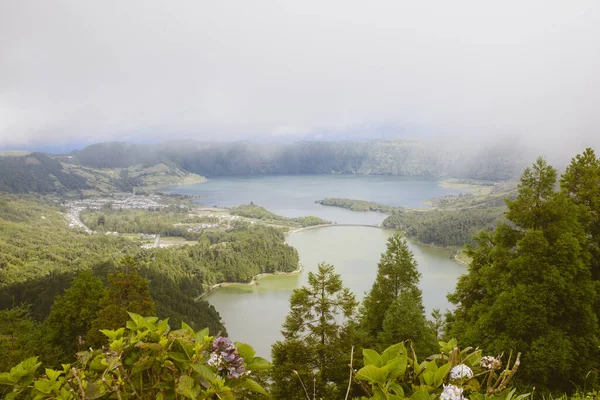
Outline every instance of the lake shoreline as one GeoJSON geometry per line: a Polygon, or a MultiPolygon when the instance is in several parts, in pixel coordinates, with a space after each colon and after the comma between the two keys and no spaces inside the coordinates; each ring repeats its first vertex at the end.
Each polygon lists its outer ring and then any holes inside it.
{"type": "Polygon", "coordinates": [[[293,271],[289,272],[280,272],[280,271],[273,273],[261,273],[254,276],[250,282],[223,282],[215,284],[209,287],[207,291],[203,293],[195,299],[197,301],[210,294],[214,291],[221,288],[233,286],[258,286],[258,282],[261,278],[275,276],[289,276],[300,275],[304,271],[304,267],[300,262],[297,269],[293,271]]]}

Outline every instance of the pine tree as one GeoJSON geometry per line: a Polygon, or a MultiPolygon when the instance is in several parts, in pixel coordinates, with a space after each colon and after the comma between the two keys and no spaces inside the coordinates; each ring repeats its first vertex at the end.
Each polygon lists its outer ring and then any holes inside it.
{"type": "Polygon", "coordinates": [[[464,344],[477,345],[492,353],[507,349],[512,349],[523,353],[519,376],[522,381],[540,388],[567,390],[571,388],[571,382],[581,381],[598,355],[599,333],[598,319],[594,309],[597,296],[591,276],[587,236],[579,218],[580,212],[571,198],[564,193],[554,191],[557,172],[540,157],[532,167],[525,170],[521,179],[517,199],[508,202],[507,224],[500,224],[493,233],[482,233],[477,238],[478,247],[470,252],[473,259],[468,274],[460,278],[455,293],[448,297],[457,306],[449,326],[451,336],[455,336],[464,344]]]}
{"type": "Polygon", "coordinates": [[[596,157],[595,153],[591,148],[587,148],[583,153],[574,157],[561,178],[561,186],[563,193],[567,194],[580,208],[580,220],[589,236],[589,241],[590,251],[592,255],[592,275],[595,281],[600,281],[600,159],[596,157]]]}
{"type": "Polygon", "coordinates": [[[348,374],[347,365],[349,361],[352,335],[351,329],[347,322],[354,314],[357,303],[354,296],[348,289],[344,288],[339,274],[335,274],[333,266],[323,263],[319,265],[317,273],[309,273],[308,286],[294,290],[290,300],[290,311],[284,323],[282,333],[285,339],[274,344],[272,352],[273,360],[272,377],[273,381],[272,392],[274,398],[297,399],[306,399],[305,390],[302,385],[311,393],[315,392],[318,398],[339,398],[340,392],[347,383],[348,374]]]}
{"type": "Polygon", "coordinates": [[[414,341],[415,347],[425,352],[435,349],[435,341],[433,332],[426,321],[424,308],[422,304],[422,293],[418,287],[420,276],[414,256],[409,249],[405,238],[401,234],[397,233],[388,239],[387,250],[382,256],[378,266],[377,276],[370,292],[366,295],[360,310],[359,330],[361,331],[365,346],[373,346],[383,349],[399,341],[410,339],[414,341]],[[410,322],[411,328],[398,326],[410,322]]]}
{"type": "Polygon", "coordinates": [[[100,307],[99,303],[104,293],[104,286],[101,280],[90,271],[82,271],[73,281],[71,285],[62,296],[57,297],[53,304],[49,315],[45,322],[50,340],[62,349],[65,357],[71,358],[83,344],[84,337],[90,329],[100,307]]]}
{"type": "Polygon", "coordinates": [[[432,330],[430,325],[426,320],[422,303],[421,298],[408,291],[400,293],[398,298],[394,300],[386,312],[383,321],[382,330],[377,337],[377,344],[379,348],[386,348],[393,344],[408,340],[412,342],[416,354],[423,355],[429,355],[434,353],[438,347],[432,330]]]}
{"type": "Polygon", "coordinates": [[[98,347],[107,342],[106,339],[99,329],[116,329],[125,324],[129,317],[128,312],[132,312],[144,316],[154,315],[155,310],[155,306],[150,294],[148,281],[139,275],[136,269],[136,264],[132,257],[126,256],[121,262],[123,271],[118,271],[108,276],[108,285],[104,292],[99,304],[100,308],[89,332],[88,331],[87,340],[90,345],[98,347]]]}

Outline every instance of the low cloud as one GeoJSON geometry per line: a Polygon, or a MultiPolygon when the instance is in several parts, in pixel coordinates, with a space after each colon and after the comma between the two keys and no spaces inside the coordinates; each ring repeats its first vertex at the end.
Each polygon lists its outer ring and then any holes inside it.
{"type": "Polygon", "coordinates": [[[271,139],[416,136],[447,135],[493,138],[519,136],[524,142],[559,148],[568,141],[579,146],[594,144],[600,128],[600,49],[600,3],[596,1],[507,1],[494,3],[477,1],[430,2],[388,1],[266,1],[256,2],[194,1],[45,1],[0,2],[0,147],[74,141],[79,143],[118,139],[148,141],[191,137],[200,140],[271,139]]]}

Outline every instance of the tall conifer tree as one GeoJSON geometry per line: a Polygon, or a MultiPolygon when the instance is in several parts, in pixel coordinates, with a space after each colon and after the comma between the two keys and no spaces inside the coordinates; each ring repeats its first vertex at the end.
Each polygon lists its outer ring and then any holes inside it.
{"type": "Polygon", "coordinates": [[[420,276],[414,256],[409,249],[405,238],[401,234],[397,233],[388,239],[387,250],[382,256],[378,266],[377,276],[371,290],[366,296],[361,307],[359,326],[366,345],[375,346],[382,349],[392,344],[405,340],[412,340],[417,351],[421,354],[425,354],[436,349],[435,336],[426,320],[421,291],[418,287],[420,276]]]}
{"type": "Polygon", "coordinates": [[[350,359],[352,333],[347,321],[353,317],[357,303],[354,296],[349,289],[344,288],[339,274],[335,274],[334,266],[323,263],[319,265],[317,273],[309,273],[308,285],[294,291],[290,299],[290,311],[284,323],[282,333],[285,339],[274,344],[272,350],[273,362],[272,377],[273,381],[272,394],[274,398],[291,399],[306,399],[305,389],[311,393],[310,399],[315,392],[317,398],[339,398],[347,383],[348,375],[347,365],[350,359]]]}
{"type": "Polygon", "coordinates": [[[448,298],[457,305],[450,326],[450,335],[458,337],[463,344],[479,346],[492,353],[512,349],[523,352],[519,378],[528,384],[552,390],[572,390],[572,382],[581,382],[598,357],[599,335],[598,319],[594,308],[598,298],[591,275],[588,237],[580,220],[580,212],[571,197],[555,190],[557,172],[540,157],[533,166],[525,170],[518,187],[519,192],[516,200],[508,200],[507,224],[500,224],[494,232],[478,235],[477,248],[471,251],[472,260],[468,274],[460,278],[455,293],[448,298]]]}

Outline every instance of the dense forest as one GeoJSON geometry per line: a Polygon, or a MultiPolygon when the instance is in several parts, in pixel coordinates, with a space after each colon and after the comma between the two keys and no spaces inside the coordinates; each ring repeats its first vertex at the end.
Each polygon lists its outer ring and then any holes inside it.
{"type": "Polygon", "coordinates": [[[230,211],[231,214],[259,220],[268,223],[280,225],[307,227],[319,225],[330,224],[331,222],[317,217],[311,216],[288,218],[273,213],[260,206],[251,203],[251,204],[237,206],[232,208],[230,211]]]}
{"type": "Polygon", "coordinates": [[[503,198],[497,201],[497,194],[487,196],[483,196],[483,200],[476,197],[464,196],[451,196],[434,200],[436,208],[424,210],[409,209],[360,200],[341,198],[327,198],[316,202],[320,204],[344,208],[354,211],[373,211],[391,214],[382,222],[382,227],[401,231],[409,238],[425,244],[446,247],[461,247],[472,242],[474,235],[483,229],[493,229],[497,223],[503,220],[503,216],[506,209],[503,198]]]}
{"type": "Polygon", "coordinates": [[[420,211],[410,210],[395,212],[384,220],[382,224],[384,228],[401,230],[410,238],[425,244],[448,247],[449,246],[456,246],[460,247],[471,243],[473,236],[482,229],[492,229],[502,219],[506,208],[501,206],[491,207],[484,206],[476,208],[468,208],[460,210],[440,210],[420,211]]]}
{"type": "Polygon", "coordinates": [[[327,206],[331,206],[343,208],[348,209],[354,211],[372,211],[384,213],[391,213],[396,212],[402,209],[402,207],[396,207],[368,201],[351,199],[343,198],[326,198],[322,200],[317,200],[316,203],[327,206]]]}
{"type": "Polygon", "coordinates": [[[89,235],[68,229],[59,205],[53,201],[12,195],[0,195],[0,309],[7,309],[20,304],[29,304],[32,317],[37,321],[41,321],[48,316],[53,302],[81,271],[92,271],[99,279],[106,281],[108,275],[119,269],[120,261],[124,254],[132,255],[140,275],[150,281],[150,292],[156,303],[157,315],[178,325],[182,319],[195,327],[209,327],[216,332],[223,329],[220,319],[214,308],[204,301],[196,302],[195,299],[211,286],[223,282],[247,282],[260,273],[281,271],[288,272],[298,268],[298,255],[296,250],[284,243],[284,233],[274,228],[239,223],[226,232],[216,233],[196,233],[198,244],[194,246],[148,249],[141,249],[137,243],[122,237],[107,235],[89,235]]]}

